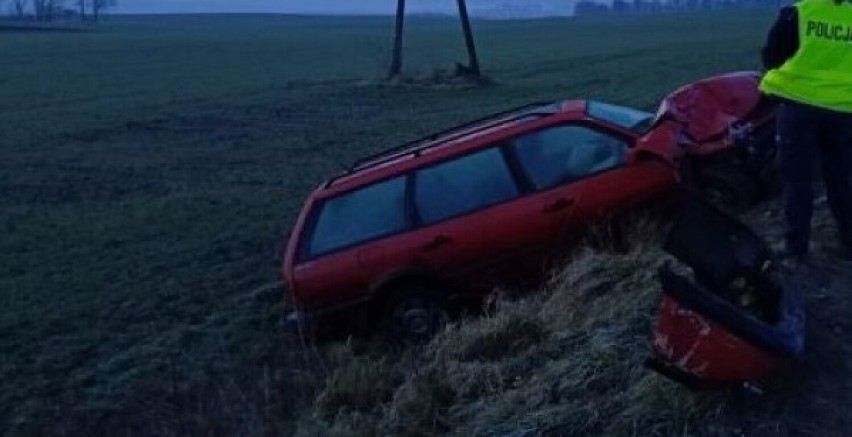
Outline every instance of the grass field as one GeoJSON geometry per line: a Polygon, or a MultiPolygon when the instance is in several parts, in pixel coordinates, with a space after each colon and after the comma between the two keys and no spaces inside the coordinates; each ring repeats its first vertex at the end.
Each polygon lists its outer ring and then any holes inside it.
{"type": "MultiPolygon", "coordinates": [[[[0,39],[0,390],[0,435],[85,435],[288,434],[323,382],[323,373],[290,367],[293,360],[311,361],[279,324],[284,311],[278,277],[279,248],[304,197],[316,184],[358,156],[502,108],[542,99],[591,97],[652,109],[663,94],[689,81],[727,71],[758,68],[758,49],[772,16],[768,11],[680,16],[599,18],[475,23],[483,65],[496,84],[486,87],[380,86],[390,39],[390,19],[268,16],[193,16],[114,18],[94,32],[69,34],[4,33],[0,39]]],[[[409,23],[407,75],[424,78],[465,58],[456,21],[418,17],[409,23]]]]}

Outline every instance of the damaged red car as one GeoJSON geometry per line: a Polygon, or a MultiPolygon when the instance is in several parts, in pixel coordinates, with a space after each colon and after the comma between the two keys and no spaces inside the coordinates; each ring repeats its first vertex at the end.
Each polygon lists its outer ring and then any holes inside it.
{"type": "Polygon", "coordinates": [[[370,329],[381,327],[393,337],[408,341],[428,338],[456,311],[522,272],[543,275],[546,257],[571,245],[592,222],[671,195],[681,180],[711,195],[738,203],[752,202],[773,185],[768,163],[773,152],[774,106],[761,104],[757,73],[738,73],[705,80],[680,89],[665,99],[656,114],[595,101],[575,100],[531,104],[446,130],[358,161],[350,169],[321,185],[307,198],[288,243],[282,272],[296,309],[289,320],[337,326],[354,320],[370,329]]]}

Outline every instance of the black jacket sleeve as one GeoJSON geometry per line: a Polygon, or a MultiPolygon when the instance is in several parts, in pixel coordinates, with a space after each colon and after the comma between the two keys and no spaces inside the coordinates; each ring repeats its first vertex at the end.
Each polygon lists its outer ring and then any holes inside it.
{"type": "Polygon", "coordinates": [[[765,46],[762,52],[763,63],[766,69],[774,69],[779,67],[796,54],[800,47],[798,23],[798,12],[796,7],[786,7],[781,9],[778,17],[770,32],[765,46]]]}

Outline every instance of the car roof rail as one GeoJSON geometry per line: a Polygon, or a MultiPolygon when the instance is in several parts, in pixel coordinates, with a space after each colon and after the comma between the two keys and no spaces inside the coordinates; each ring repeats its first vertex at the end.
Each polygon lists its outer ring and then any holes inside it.
{"type": "Polygon", "coordinates": [[[499,124],[535,115],[550,115],[559,111],[555,106],[557,102],[549,101],[541,101],[520,106],[493,114],[426,136],[360,159],[353,164],[342,174],[329,181],[325,186],[329,186],[335,181],[353,173],[380,165],[410,154],[418,155],[422,151],[443,143],[493,127],[499,124]],[[549,106],[553,107],[545,110],[549,106]]]}

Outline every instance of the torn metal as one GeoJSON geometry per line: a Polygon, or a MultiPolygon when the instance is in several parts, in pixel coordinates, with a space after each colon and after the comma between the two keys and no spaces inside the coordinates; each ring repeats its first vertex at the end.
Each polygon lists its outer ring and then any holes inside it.
{"type": "Polygon", "coordinates": [[[678,215],[665,247],[679,265],[670,264],[662,268],[659,275],[663,293],[652,341],[654,354],[647,364],[653,370],[695,388],[741,384],[757,384],[796,361],[804,353],[805,314],[799,288],[786,283],[768,246],[749,228],[694,195],[684,192],[681,196],[678,215]]]}

